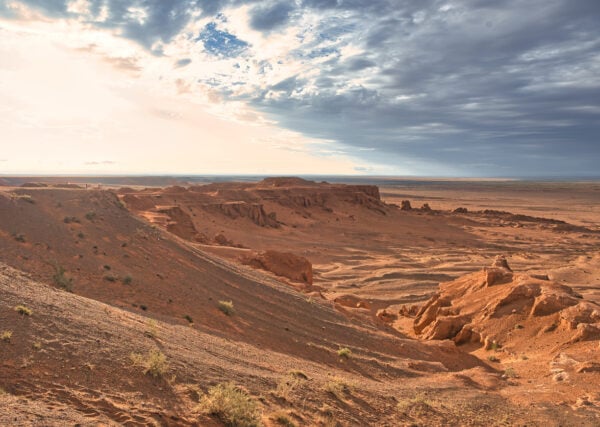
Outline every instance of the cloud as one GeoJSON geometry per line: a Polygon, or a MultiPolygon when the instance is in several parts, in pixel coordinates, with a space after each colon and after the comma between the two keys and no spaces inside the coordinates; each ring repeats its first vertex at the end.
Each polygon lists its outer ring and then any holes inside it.
{"type": "Polygon", "coordinates": [[[189,58],[185,58],[178,60],[175,64],[176,68],[179,68],[184,67],[190,64],[193,61],[189,58]]]}
{"type": "MultiPolygon", "coordinates": [[[[593,0],[453,0],[419,0],[305,0],[290,2],[271,0],[184,0],[160,1],[90,0],[86,2],[25,0],[19,2],[50,18],[76,19],[94,28],[111,31],[142,46],[147,52],[168,57],[177,74],[168,84],[175,85],[180,96],[193,96],[209,88],[212,95],[235,110],[240,103],[288,129],[310,137],[335,142],[367,163],[395,166],[428,175],[444,173],[471,175],[547,175],[596,174],[600,153],[596,135],[600,134],[600,28],[597,24],[600,2],[593,0]]],[[[142,73],[143,69],[136,56],[107,55],[114,66],[142,73]]],[[[0,2],[0,16],[14,17],[19,11],[0,2]]]]}
{"type": "Polygon", "coordinates": [[[118,69],[134,72],[138,72],[143,69],[140,67],[136,58],[128,57],[104,57],[103,60],[118,69]]]}
{"type": "Polygon", "coordinates": [[[294,3],[287,1],[278,2],[269,4],[260,4],[254,7],[251,11],[250,24],[253,29],[260,31],[267,32],[282,26],[288,22],[291,13],[295,8],[294,3]]]}

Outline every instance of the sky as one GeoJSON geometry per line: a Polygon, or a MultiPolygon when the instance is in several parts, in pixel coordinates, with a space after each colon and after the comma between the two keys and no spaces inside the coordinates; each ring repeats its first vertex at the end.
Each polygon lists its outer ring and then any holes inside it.
{"type": "Polygon", "coordinates": [[[571,177],[600,176],[600,0],[131,0],[0,0],[0,174],[144,174],[371,175],[492,177],[515,176],[571,177]]]}

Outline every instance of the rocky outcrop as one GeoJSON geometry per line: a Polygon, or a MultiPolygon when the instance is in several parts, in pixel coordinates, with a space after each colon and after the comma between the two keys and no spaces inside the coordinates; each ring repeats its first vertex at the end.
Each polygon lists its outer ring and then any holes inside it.
{"type": "Polygon", "coordinates": [[[262,227],[278,228],[280,225],[274,212],[268,214],[266,213],[262,204],[242,202],[227,202],[225,203],[220,203],[207,205],[203,206],[206,210],[219,213],[232,219],[247,218],[255,224],[262,227]]]}
{"type": "Polygon", "coordinates": [[[511,335],[513,330],[527,328],[529,324],[543,335],[555,331],[562,333],[569,343],[600,338],[600,305],[589,301],[585,301],[570,287],[547,280],[537,278],[524,274],[513,273],[504,257],[497,257],[491,267],[485,268],[480,273],[473,273],[453,281],[440,284],[440,291],[422,306],[416,314],[413,325],[415,333],[425,339],[452,339],[458,344],[478,342],[484,345],[490,345],[511,335]]]}
{"type": "Polygon", "coordinates": [[[120,196],[122,200],[130,210],[137,211],[145,211],[150,210],[155,208],[155,202],[152,198],[148,197],[142,197],[132,194],[125,194],[120,196]]]}
{"type": "Polygon", "coordinates": [[[356,296],[352,295],[342,295],[334,298],[334,302],[348,308],[364,308],[369,309],[371,305],[366,301],[356,296]]]}
{"type": "Polygon", "coordinates": [[[166,225],[166,230],[184,239],[197,242],[205,242],[206,238],[202,234],[198,233],[190,216],[179,207],[171,207],[158,210],[159,213],[167,215],[169,219],[166,225]]]}
{"type": "Polygon", "coordinates": [[[376,317],[382,322],[388,324],[390,324],[394,322],[398,319],[398,315],[394,313],[388,309],[384,308],[385,309],[379,309],[376,314],[376,317]]]}
{"type": "Polygon", "coordinates": [[[312,285],[313,279],[312,265],[306,258],[293,254],[269,250],[264,252],[253,254],[245,257],[241,259],[242,263],[271,272],[275,274],[289,279],[298,282],[308,285],[312,285]]]}
{"type": "Polygon", "coordinates": [[[276,185],[264,187],[260,187],[255,190],[261,199],[272,201],[282,206],[299,209],[307,209],[317,207],[330,211],[335,204],[341,202],[360,206],[385,214],[385,203],[381,201],[378,187],[370,185],[342,185],[322,184],[312,183],[312,185],[305,185],[299,186],[297,182],[297,186],[287,187],[276,185]]]}

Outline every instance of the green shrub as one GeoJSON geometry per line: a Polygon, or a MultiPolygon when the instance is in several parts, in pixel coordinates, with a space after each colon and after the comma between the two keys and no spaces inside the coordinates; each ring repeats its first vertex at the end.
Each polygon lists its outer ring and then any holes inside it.
{"type": "Polygon", "coordinates": [[[339,400],[343,400],[345,393],[350,391],[350,386],[342,378],[336,377],[324,384],[323,389],[334,396],[339,400]]]}
{"type": "Polygon", "coordinates": [[[130,356],[132,363],[136,366],[142,367],[144,374],[149,375],[155,378],[163,376],[168,371],[168,363],[165,355],[159,350],[150,350],[145,356],[137,353],[132,353],[130,356]]]}
{"type": "Polygon", "coordinates": [[[5,330],[0,333],[0,338],[1,340],[6,342],[10,342],[13,332],[9,330],[5,330]]]}
{"type": "Polygon", "coordinates": [[[126,275],[122,280],[123,284],[128,285],[130,285],[132,283],[132,279],[133,280],[131,275],[126,275]]]}
{"type": "Polygon", "coordinates": [[[72,278],[65,277],[65,269],[56,263],[55,268],[55,273],[52,278],[54,283],[60,288],[72,293],[72,278]]]}
{"type": "Polygon", "coordinates": [[[282,378],[281,378],[274,393],[276,396],[281,398],[289,402],[291,394],[300,386],[302,380],[300,377],[290,374],[282,378]]]}
{"type": "Polygon", "coordinates": [[[96,217],[96,213],[92,211],[85,213],[85,218],[90,221],[93,221],[96,217]]]}
{"type": "Polygon", "coordinates": [[[273,413],[269,418],[275,422],[277,424],[286,427],[295,427],[296,425],[290,418],[287,413],[283,411],[278,411],[280,412],[273,413]]]}
{"type": "Polygon", "coordinates": [[[20,314],[24,316],[31,316],[32,314],[32,310],[23,305],[18,305],[14,307],[15,312],[16,311],[20,314]]]}
{"type": "Polygon", "coordinates": [[[344,359],[348,359],[351,357],[352,353],[350,349],[348,348],[340,348],[337,353],[339,357],[344,359]]]}
{"type": "Polygon", "coordinates": [[[222,300],[218,302],[218,307],[220,311],[229,316],[233,315],[235,312],[234,308],[233,303],[232,301],[224,301],[222,300]]]}
{"type": "Polygon", "coordinates": [[[254,401],[248,393],[231,383],[223,383],[210,388],[207,394],[203,396],[199,404],[199,408],[202,413],[217,416],[226,426],[243,427],[255,427],[261,425],[261,416],[259,407],[256,401],[254,401]]]}

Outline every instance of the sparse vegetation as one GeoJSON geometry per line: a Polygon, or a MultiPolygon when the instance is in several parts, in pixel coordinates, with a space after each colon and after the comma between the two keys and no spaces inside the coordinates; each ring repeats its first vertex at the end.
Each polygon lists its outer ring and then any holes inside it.
{"type": "Polygon", "coordinates": [[[186,314],[184,317],[190,324],[194,322],[193,321],[192,317],[186,314]]]}
{"type": "Polygon", "coordinates": [[[123,284],[128,285],[130,285],[132,283],[133,279],[131,275],[126,275],[122,280],[123,284]]]}
{"type": "Polygon", "coordinates": [[[234,314],[235,313],[234,306],[232,301],[224,301],[222,300],[218,302],[218,306],[219,310],[228,316],[230,316],[234,314]]]}
{"type": "Polygon", "coordinates": [[[340,348],[337,352],[337,353],[339,357],[344,359],[348,359],[351,357],[352,353],[350,349],[345,347],[344,348],[340,348]]]}
{"type": "Polygon", "coordinates": [[[13,332],[9,330],[5,330],[0,333],[0,340],[4,341],[5,342],[10,342],[13,332]]]}
{"type": "Polygon", "coordinates": [[[397,406],[398,411],[407,415],[410,415],[418,417],[424,417],[432,413],[435,409],[436,403],[429,399],[423,394],[419,393],[412,398],[407,400],[403,400],[398,403],[397,406]]]}
{"type": "Polygon", "coordinates": [[[135,366],[142,366],[144,374],[149,375],[155,378],[161,377],[165,375],[168,369],[168,363],[165,355],[159,350],[155,349],[149,351],[145,356],[137,353],[133,353],[129,356],[132,362],[135,366]]]}
{"type": "Polygon", "coordinates": [[[257,402],[245,391],[232,383],[223,383],[210,388],[207,394],[202,397],[199,405],[199,409],[201,413],[217,416],[226,426],[245,427],[254,427],[262,425],[260,410],[257,402]]]}
{"type": "Polygon", "coordinates": [[[20,234],[14,234],[13,236],[16,241],[21,243],[25,243],[26,242],[26,238],[25,235],[18,233],[20,234]]]}
{"type": "Polygon", "coordinates": [[[524,327],[524,326],[520,324],[516,324],[514,328],[517,329],[523,329],[524,327]]]}
{"type": "Polygon", "coordinates": [[[39,341],[37,341],[32,344],[32,348],[35,350],[40,350],[42,347],[42,343],[39,341]]]}
{"type": "Polygon", "coordinates": [[[323,390],[333,395],[339,400],[343,400],[345,393],[350,392],[351,389],[349,384],[345,382],[342,378],[335,377],[323,385],[323,390]]]}
{"type": "Polygon", "coordinates": [[[488,356],[488,361],[493,362],[499,362],[500,360],[499,358],[493,355],[488,356]]]}
{"type": "Polygon", "coordinates": [[[301,382],[301,378],[294,375],[289,374],[282,378],[281,378],[277,385],[277,387],[274,393],[277,397],[281,398],[289,402],[291,393],[299,386],[301,382]]]}
{"type": "Polygon", "coordinates": [[[308,379],[308,377],[303,371],[297,370],[291,370],[287,373],[290,375],[294,377],[295,377],[306,380],[308,379]]]}
{"type": "Polygon", "coordinates": [[[27,307],[23,305],[18,305],[14,307],[14,310],[18,313],[24,316],[31,316],[32,314],[32,310],[27,307]]]}
{"type": "Polygon", "coordinates": [[[105,275],[104,278],[105,281],[112,282],[116,282],[118,278],[112,275],[105,275]]]}
{"type": "Polygon", "coordinates": [[[104,270],[110,271],[111,270],[111,266],[109,265],[105,265],[103,266],[104,270]]]}
{"type": "Polygon", "coordinates": [[[295,427],[296,425],[290,418],[286,412],[282,411],[278,411],[278,412],[273,413],[269,418],[275,422],[276,424],[287,427],[295,427]]]}
{"type": "Polygon", "coordinates": [[[151,338],[158,338],[158,326],[157,322],[153,319],[149,319],[147,322],[147,328],[144,333],[147,336],[151,338]]]}
{"type": "Polygon", "coordinates": [[[79,232],[77,236],[79,237],[77,238],[84,239],[85,237],[85,236],[83,232],[79,232]]]}
{"type": "Polygon", "coordinates": [[[63,220],[63,221],[65,224],[76,223],[80,223],[80,221],[77,217],[73,216],[65,216],[63,220]]]}
{"type": "Polygon", "coordinates": [[[503,376],[506,378],[517,378],[518,376],[514,369],[512,367],[508,367],[504,372],[503,376]]]}
{"type": "Polygon", "coordinates": [[[85,218],[90,221],[93,221],[96,217],[96,213],[94,211],[90,211],[85,214],[85,218]]]}
{"type": "Polygon", "coordinates": [[[61,266],[55,263],[55,273],[52,278],[56,286],[69,292],[72,292],[72,279],[65,276],[66,270],[61,266]]]}
{"type": "Polygon", "coordinates": [[[335,417],[335,414],[332,407],[326,404],[324,404],[320,409],[321,416],[319,417],[320,425],[324,427],[337,427],[339,426],[338,422],[335,417]]]}

